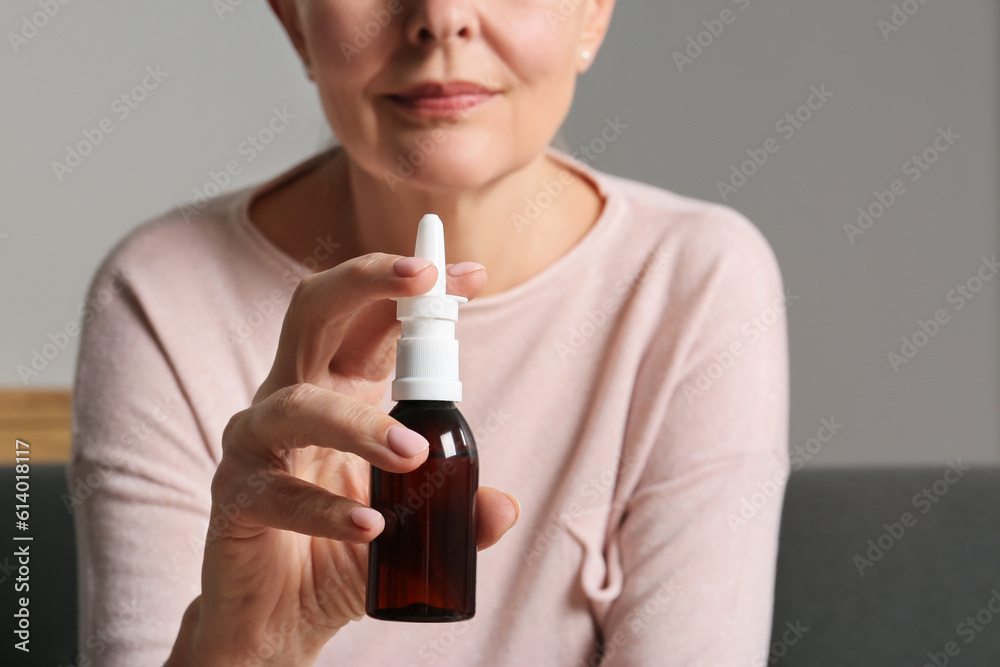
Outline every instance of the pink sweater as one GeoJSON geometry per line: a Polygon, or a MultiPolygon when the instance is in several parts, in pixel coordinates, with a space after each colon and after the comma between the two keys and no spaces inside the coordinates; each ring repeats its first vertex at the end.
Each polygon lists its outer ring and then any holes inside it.
{"type": "MultiPolygon", "coordinates": [[[[460,624],[351,623],[329,642],[317,664],[334,666],[513,665],[531,666],[764,665],[768,651],[779,522],[787,470],[788,366],[783,284],[773,251],[756,226],[734,210],[593,170],[550,148],[550,154],[596,183],[606,203],[597,224],[562,258],[521,285],[462,305],[457,330],[464,398],[459,407],[474,431],[481,457],[481,483],[513,493],[521,502],[521,521],[495,546],[480,553],[476,617],[460,624]]],[[[220,458],[221,432],[232,414],[247,407],[270,367],[291,290],[308,271],[268,241],[247,218],[249,198],[318,164],[316,155],[270,181],[217,197],[190,223],[175,209],[138,227],[110,252],[90,288],[100,307],[85,325],[75,384],[71,481],[80,552],[80,651],[97,664],[132,667],[163,664],[177,634],[183,610],[200,591],[200,568],[210,509],[210,482],[220,458]]]]}

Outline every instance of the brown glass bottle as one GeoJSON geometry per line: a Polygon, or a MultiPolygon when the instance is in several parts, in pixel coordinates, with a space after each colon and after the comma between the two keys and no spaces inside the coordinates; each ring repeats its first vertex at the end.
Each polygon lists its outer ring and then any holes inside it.
{"type": "Polygon", "coordinates": [[[370,506],[383,513],[386,528],[369,546],[366,614],[380,620],[418,622],[448,622],[465,620],[474,616],[477,549],[474,532],[475,493],[478,487],[479,460],[471,429],[453,401],[441,400],[402,400],[388,414],[401,423],[424,436],[429,442],[429,457],[418,469],[406,474],[389,473],[371,466],[370,506]]]}

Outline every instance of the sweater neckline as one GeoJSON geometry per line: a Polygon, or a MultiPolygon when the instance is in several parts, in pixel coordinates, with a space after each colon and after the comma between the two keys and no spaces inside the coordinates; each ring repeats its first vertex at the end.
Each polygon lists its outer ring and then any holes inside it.
{"type": "MultiPolygon", "coordinates": [[[[528,279],[502,292],[475,298],[462,306],[462,312],[487,311],[524,300],[551,284],[571,284],[584,269],[584,264],[595,247],[599,247],[614,225],[621,202],[607,175],[549,145],[545,152],[570,170],[593,183],[603,204],[597,219],[580,239],[562,256],[528,279]]],[[[311,156],[283,172],[254,186],[247,187],[240,196],[236,197],[231,212],[237,227],[267,256],[292,272],[301,279],[314,273],[272,242],[250,219],[249,211],[253,203],[264,194],[301,176],[318,166],[340,149],[339,145],[311,156]]]]}

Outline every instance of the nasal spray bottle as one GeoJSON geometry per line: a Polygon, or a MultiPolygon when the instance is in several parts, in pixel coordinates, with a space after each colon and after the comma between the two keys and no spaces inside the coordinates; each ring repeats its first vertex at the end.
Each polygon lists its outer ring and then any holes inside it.
{"type": "Polygon", "coordinates": [[[459,304],[468,301],[465,297],[446,294],[444,227],[438,215],[425,215],[419,222],[414,256],[431,259],[437,270],[437,283],[424,295],[395,298],[402,332],[397,344],[396,377],[392,384],[392,400],[399,401],[388,414],[405,426],[424,436],[429,443],[428,459],[414,471],[402,474],[386,472],[371,466],[370,506],[381,512],[386,522],[383,532],[369,544],[366,614],[376,619],[415,622],[454,622],[474,617],[477,548],[474,532],[474,496],[478,487],[478,455],[472,432],[454,403],[461,401],[462,386],[458,374],[458,344],[454,334],[459,304]]]}

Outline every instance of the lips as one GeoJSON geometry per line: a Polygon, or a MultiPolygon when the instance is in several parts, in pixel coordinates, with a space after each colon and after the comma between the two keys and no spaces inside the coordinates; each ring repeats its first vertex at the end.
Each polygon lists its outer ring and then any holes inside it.
{"type": "Polygon", "coordinates": [[[413,114],[432,117],[447,117],[458,116],[469,113],[489,100],[498,93],[482,85],[465,81],[442,82],[425,82],[388,96],[391,101],[398,107],[413,114]]]}

